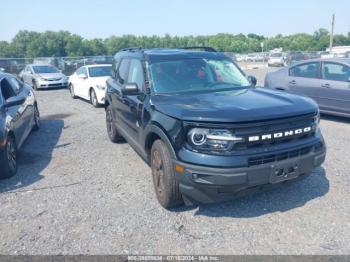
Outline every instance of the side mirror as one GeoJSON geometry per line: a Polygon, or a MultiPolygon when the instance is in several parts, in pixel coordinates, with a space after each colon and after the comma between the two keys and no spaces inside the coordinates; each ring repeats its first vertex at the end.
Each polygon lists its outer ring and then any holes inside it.
{"type": "Polygon", "coordinates": [[[348,82],[350,82],[350,76],[348,79],[348,82]]]}
{"type": "Polygon", "coordinates": [[[82,79],[86,79],[88,77],[84,74],[79,74],[78,76],[77,74],[78,78],[82,79]]]}
{"type": "Polygon", "coordinates": [[[14,106],[20,105],[24,103],[25,99],[23,98],[18,99],[18,97],[11,97],[7,99],[4,104],[4,107],[7,108],[14,106]]]}
{"type": "Polygon", "coordinates": [[[121,90],[122,94],[123,95],[128,96],[132,96],[139,95],[140,91],[139,93],[138,85],[135,83],[128,83],[124,85],[121,90]]]}
{"type": "Polygon", "coordinates": [[[247,77],[248,79],[248,80],[252,86],[256,86],[257,82],[257,80],[255,76],[251,76],[251,75],[247,77]]]}
{"type": "Polygon", "coordinates": [[[5,72],[5,69],[4,68],[0,68],[1,73],[2,72],[5,72]]]}

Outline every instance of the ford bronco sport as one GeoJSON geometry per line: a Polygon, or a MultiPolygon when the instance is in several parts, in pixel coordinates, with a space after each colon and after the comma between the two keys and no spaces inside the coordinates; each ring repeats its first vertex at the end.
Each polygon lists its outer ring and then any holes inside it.
{"type": "Polygon", "coordinates": [[[108,135],[111,141],[118,142],[124,138],[151,167],[156,196],[160,204],[167,209],[183,204],[204,203],[231,199],[238,191],[251,188],[258,188],[309,175],[313,170],[324,162],[326,153],[325,144],[319,128],[319,111],[315,102],[308,98],[280,91],[256,88],[254,77],[247,77],[234,62],[223,54],[207,47],[203,50],[183,49],[152,49],[131,48],[122,50],[114,56],[112,77],[107,80],[106,105],[106,120],[108,135]]]}

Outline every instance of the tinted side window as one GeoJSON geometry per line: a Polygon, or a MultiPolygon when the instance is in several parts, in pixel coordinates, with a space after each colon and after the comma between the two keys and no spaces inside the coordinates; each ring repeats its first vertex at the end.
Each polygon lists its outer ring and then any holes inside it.
{"type": "Polygon", "coordinates": [[[0,84],[1,92],[3,96],[4,100],[8,100],[7,99],[16,95],[14,91],[14,90],[9,82],[5,77],[1,82],[0,84]]]}
{"type": "Polygon", "coordinates": [[[318,70],[319,66],[317,62],[312,62],[314,63],[309,63],[296,66],[290,69],[290,76],[300,77],[311,78],[318,78],[319,76],[318,70]]]}
{"type": "Polygon", "coordinates": [[[131,83],[136,83],[138,86],[139,90],[143,90],[144,84],[143,67],[141,61],[136,59],[132,59],[130,63],[130,67],[128,77],[128,82],[131,83]]]}
{"type": "Polygon", "coordinates": [[[350,69],[348,66],[340,64],[335,63],[325,62],[323,68],[323,75],[324,79],[338,81],[345,81],[345,82],[349,81],[350,75],[350,69]]]}
{"type": "Polygon", "coordinates": [[[122,60],[119,66],[118,71],[118,79],[121,84],[123,84],[127,81],[128,77],[129,68],[130,60],[131,59],[122,59],[122,60]]]}
{"type": "Polygon", "coordinates": [[[11,77],[10,76],[9,81],[13,90],[15,94],[18,94],[20,92],[22,85],[16,78],[11,77]]]}

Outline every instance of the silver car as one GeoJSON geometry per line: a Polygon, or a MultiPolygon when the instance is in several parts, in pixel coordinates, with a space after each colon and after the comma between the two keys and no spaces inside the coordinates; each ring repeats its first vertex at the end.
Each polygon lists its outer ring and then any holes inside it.
{"type": "Polygon", "coordinates": [[[271,53],[268,60],[268,66],[283,66],[285,65],[285,61],[284,57],[282,53],[271,53]]]}
{"type": "Polygon", "coordinates": [[[31,64],[26,66],[20,73],[19,76],[24,82],[32,86],[35,90],[39,89],[50,88],[57,88],[62,87],[66,88],[68,85],[68,78],[55,67],[50,65],[31,64]]]}
{"type": "Polygon", "coordinates": [[[307,96],[313,98],[319,105],[321,112],[336,115],[350,117],[350,58],[333,58],[331,59],[316,59],[299,62],[274,72],[271,72],[266,75],[265,82],[265,87],[270,88],[287,91],[307,96]]]}

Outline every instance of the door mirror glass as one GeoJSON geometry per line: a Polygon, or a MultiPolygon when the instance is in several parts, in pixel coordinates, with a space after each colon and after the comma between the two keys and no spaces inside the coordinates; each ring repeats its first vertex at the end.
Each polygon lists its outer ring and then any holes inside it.
{"type": "Polygon", "coordinates": [[[138,85],[135,83],[128,83],[122,87],[122,94],[126,96],[134,96],[139,94],[139,92],[138,85]]]}
{"type": "Polygon", "coordinates": [[[248,79],[248,80],[252,86],[256,86],[257,82],[257,80],[255,76],[251,76],[251,75],[247,77],[248,79]]]}

